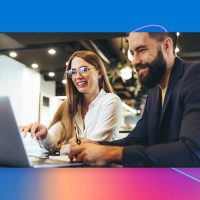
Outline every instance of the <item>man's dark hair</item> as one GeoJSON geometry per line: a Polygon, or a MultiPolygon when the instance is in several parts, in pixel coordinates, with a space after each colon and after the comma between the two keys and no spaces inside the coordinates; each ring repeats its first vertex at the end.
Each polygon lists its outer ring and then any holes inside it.
{"type": "Polygon", "coordinates": [[[173,43],[173,51],[175,55],[175,51],[177,44],[177,34],[174,32],[148,32],[148,33],[151,38],[155,38],[157,40],[161,42],[167,37],[170,37],[172,39],[173,43]]]}

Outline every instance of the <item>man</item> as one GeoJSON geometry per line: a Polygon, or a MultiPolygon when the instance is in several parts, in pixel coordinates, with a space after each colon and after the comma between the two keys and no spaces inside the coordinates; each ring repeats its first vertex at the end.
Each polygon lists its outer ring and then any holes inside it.
{"type": "Polygon", "coordinates": [[[82,161],[86,164],[100,166],[108,165],[111,163],[119,163],[126,167],[135,166],[143,166],[186,167],[200,166],[200,63],[192,62],[186,62],[175,56],[176,38],[173,33],[141,33],[131,32],[129,35],[129,48],[133,58],[132,61],[133,66],[137,73],[140,81],[145,86],[151,88],[148,93],[144,112],[142,117],[137,124],[135,128],[126,138],[112,142],[102,142],[101,145],[86,141],[79,145],[74,145],[73,139],[70,141],[72,147],[69,155],[71,159],[75,156],[77,161],[82,161]]]}

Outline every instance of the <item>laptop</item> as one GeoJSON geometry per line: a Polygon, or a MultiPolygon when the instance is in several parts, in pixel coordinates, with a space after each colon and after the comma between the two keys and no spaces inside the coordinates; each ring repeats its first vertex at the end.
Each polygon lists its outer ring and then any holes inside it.
{"type": "Polygon", "coordinates": [[[83,163],[71,162],[69,160],[67,155],[65,155],[67,159],[59,159],[62,157],[58,156],[54,156],[53,158],[49,157],[49,158],[40,157],[36,156],[36,157],[33,156],[29,157],[26,152],[22,138],[14,116],[10,102],[8,97],[0,97],[0,167],[31,167],[38,168],[61,167],[78,167],[83,165],[83,163]]]}

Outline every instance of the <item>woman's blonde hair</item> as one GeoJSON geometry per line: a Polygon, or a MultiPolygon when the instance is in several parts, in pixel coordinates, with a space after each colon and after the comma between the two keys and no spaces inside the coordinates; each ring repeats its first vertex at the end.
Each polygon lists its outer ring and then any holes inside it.
{"type": "Polygon", "coordinates": [[[67,142],[72,136],[73,138],[74,128],[74,117],[77,111],[77,106],[80,102],[82,98],[83,94],[79,93],[72,81],[72,79],[67,76],[67,71],[72,68],[71,67],[72,60],[76,57],[77,57],[81,58],[87,62],[92,65],[101,72],[102,75],[100,80],[99,81],[99,85],[100,89],[102,88],[107,92],[113,93],[113,90],[106,73],[106,69],[103,62],[102,61],[99,56],[94,53],[93,52],[84,50],[85,51],[77,51],[72,54],[68,61],[68,66],[67,64],[65,75],[64,75],[67,81],[66,88],[66,92],[67,98],[60,106],[56,112],[50,124],[49,128],[59,121],[60,121],[63,127],[63,133],[59,143],[60,145],[64,142],[67,142]]]}

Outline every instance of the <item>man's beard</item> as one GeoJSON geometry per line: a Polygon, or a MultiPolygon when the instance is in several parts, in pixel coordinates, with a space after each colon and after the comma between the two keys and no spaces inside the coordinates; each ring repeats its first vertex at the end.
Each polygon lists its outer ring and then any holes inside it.
{"type": "Polygon", "coordinates": [[[137,64],[135,66],[136,70],[138,67],[138,69],[147,67],[148,69],[147,75],[145,76],[139,76],[138,74],[139,80],[142,85],[143,86],[148,89],[152,88],[159,84],[164,75],[166,71],[166,62],[163,56],[161,49],[159,49],[156,57],[151,63],[137,64]]]}

